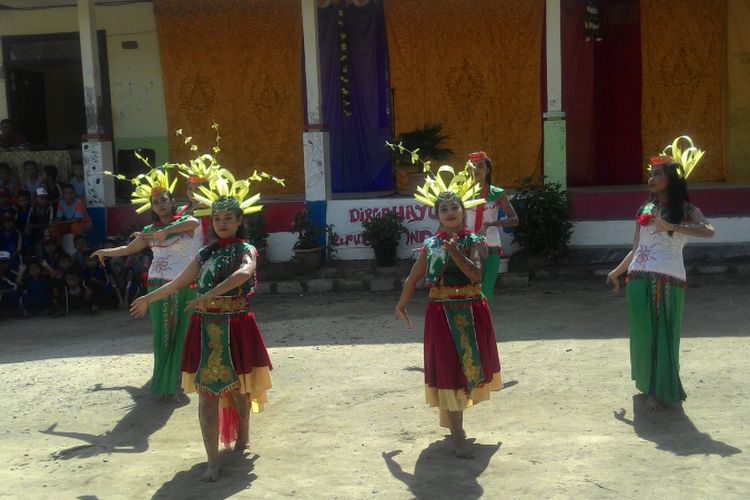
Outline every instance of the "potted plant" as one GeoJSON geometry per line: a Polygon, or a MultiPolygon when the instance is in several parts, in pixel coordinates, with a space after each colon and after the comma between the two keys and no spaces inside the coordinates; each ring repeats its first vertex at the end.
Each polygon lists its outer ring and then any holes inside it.
{"type": "Polygon", "coordinates": [[[543,176],[540,183],[534,183],[530,177],[523,180],[518,191],[511,201],[519,217],[519,225],[515,228],[513,241],[519,245],[528,259],[528,265],[532,268],[551,263],[567,254],[567,247],[572,231],[571,204],[566,190],[558,183],[545,183],[543,176]]]}
{"type": "Polygon", "coordinates": [[[262,266],[267,260],[268,245],[267,240],[269,234],[265,229],[265,221],[261,213],[255,213],[250,215],[246,216],[245,225],[246,239],[255,247],[259,254],[259,264],[262,266]]]}
{"type": "Polygon", "coordinates": [[[322,259],[322,246],[319,242],[318,238],[319,230],[308,218],[307,210],[304,209],[295,215],[292,232],[298,232],[298,238],[293,247],[296,261],[307,271],[315,271],[320,267],[322,259]]]}
{"type": "MultiPolygon", "coordinates": [[[[445,162],[454,154],[451,149],[442,147],[443,143],[450,137],[442,133],[443,126],[439,123],[427,123],[422,126],[411,131],[402,133],[396,136],[392,142],[394,144],[399,144],[409,151],[419,152],[419,156],[426,162],[445,162]]],[[[413,163],[411,154],[394,149],[393,156],[398,194],[412,194],[417,186],[424,182],[424,176],[423,169],[413,163]]]]}
{"type": "Polygon", "coordinates": [[[405,234],[407,231],[403,224],[403,218],[398,214],[391,212],[386,212],[361,223],[364,229],[362,236],[365,241],[372,247],[375,253],[376,262],[378,266],[391,266],[395,264],[397,248],[402,234],[405,234]]]}

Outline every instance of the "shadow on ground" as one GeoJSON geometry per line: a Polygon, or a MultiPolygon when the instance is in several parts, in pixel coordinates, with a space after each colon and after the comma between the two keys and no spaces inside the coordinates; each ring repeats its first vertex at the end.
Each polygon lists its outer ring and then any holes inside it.
{"type": "Polygon", "coordinates": [[[54,452],[51,456],[57,460],[65,460],[73,458],[89,458],[100,454],[123,453],[142,453],[148,450],[150,436],[163,427],[176,409],[189,404],[189,399],[184,394],[180,394],[178,403],[172,404],[166,403],[150,394],[150,382],[139,388],[130,386],[114,387],[103,387],[98,383],[90,392],[123,390],[128,392],[133,400],[133,404],[128,411],[112,430],[99,435],[78,432],[57,430],[57,423],[40,432],[49,435],[76,439],[85,443],[54,452]]]}
{"type": "MultiPolygon", "coordinates": [[[[409,306],[414,326],[412,331],[392,316],[398,297],[395,293],[343,293],[299,295],[270,295],[253,297],[251,307],[255,314],[267,346],[273,348],[315,346],[421,343],[426,296],[421,290],[409,306]]],[[[628,331],[625,299],[622,293],[613,297],[602,284],[601,292],[587,290],[544,292],[536,291],[498,290],[492,309],[498,342],[519,341],[628,338],[628,331]]],[[[74,317],[54,319],[11,320],[7,325],[9,334],[0,355],[0,364],[56,358],[152,353],[151,327],[148,320],[133,320],[123,311],[108,311],[93,317],[74,317]]],[[[746,326],[750,321],[750,286],[727,285],[690,290],[683,322],[681,337],[747,337],[750,333],[746,326]]],[[[6,332],[6,323],[2,322],[2,333],[6,332]]]]}
{"type": "Polygon", "coordinates": [[[650,411],[645,408],[645,395],[635,395],[633,399],[633,420],[625,418],[626,410],[622,409],[614,412],[615,419],[632,426],[637,436],[654,443],[658,449],[670,452],[678,456],[703,455],[717,455],[726,457],[742,452],[742,450],[712,438],[708,433],[700,432],[685,412],[682,404],[674,404],[661,411],[650,411]]]}
{"type": "Polygon", "coordinates": [[[475,453],[475,459],[460,459],[455,456],[452,439],[447,437],[442,440],[433,442],[422,452],[417,460],[413,474],[406,472],[393,458],[402,452],[397,450],[382,454],[389,472],[397,479],[405,484],[416,499],[457,498],[468,500],[479,499],[483,494],[483,488],[479,485],[478,478],[487,468],[492,457],[500,449],[501,443],[486,445],[473,443],[472,448],[475,453]]]}
{"type": "Polygon", "coordinates": [[[226,499],[250,488],[251,484],[257,477],[253,472],[255,463],[259,456],[225,450],[220,454],[221,468],[219,481],[210,483],[201,481],[201,477],[207,468],[207,463],[196,464],[190,470],[178,472],[172,479],[162,485],[153,496],[152,499],[226,499]]]}

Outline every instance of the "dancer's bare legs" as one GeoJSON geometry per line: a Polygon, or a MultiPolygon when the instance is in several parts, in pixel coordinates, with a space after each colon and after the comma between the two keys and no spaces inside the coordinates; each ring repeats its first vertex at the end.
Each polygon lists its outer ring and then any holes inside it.
{"type": "Polygon", "coordinates": [[[219,476],[218,450],[219,434],[219,420],[218,415],[219,399],[199,392],[199,420],[208,462],[207,469],[201,479],[204,481],[212,482],[218,480],[219,476]]]}
{"type": "Polygon", "coordinates": [[[467,443],[466,434],[463,428],[463,411],[449,411],[448,413],[450,424],[450,428],[454,442],[455,451],[457,456],[461,458],[473,458],[474,454],[469,444],[467,443]]]}
{"type": "Polygon", "coordinates": [[[249,424],[250,410],[247,395],[243,394],[238,391],[238,392],[233,393],[234,404],[239,417],[239,426],[237,439],[233,450],[241,452],[247,449],[249,440],[249,424]]]}

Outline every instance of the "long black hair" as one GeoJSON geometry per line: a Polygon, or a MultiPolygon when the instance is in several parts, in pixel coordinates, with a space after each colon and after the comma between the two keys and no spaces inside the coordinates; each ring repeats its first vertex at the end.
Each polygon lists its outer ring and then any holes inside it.
{"type": "Polygon", "coordinates": [[[487,170],[484,181],[486,185],[491,185],[492,163],[490,159],[489,158],[485,158],[484,160],[487,170]]]}
{"type": "MultiPolygon", "coordinates": [[[[172,215],[176,214],[177,207],[175,203],[175,199],[173,195],[170,191],[167,190],[163,192],[167,193],[168,197],[172,203],[172,215]]],[[[153,222],[156,222],[160,221],[160,218],[153,209],[153,206],[151,212],[153,222]]],[[[151,201],[152,200],[154,196],[150,196],[151,201]]],[[[156,196],[161,196],[162,192],[160,194],[156,196]]]]}
{"type": "MultiPolygon", "coordinates": [[[[663,216],[666,222],[673,224],[679,224],[685,219],[685,211],[684,204],[690,201],[686,181],[680,174],[682,167],[677,163],[669,163],[663,165],[663,171],[668,180],[667,189],[667,204],[666,211],[663,216]]],[[[656,195],[652,195],[651,201],[658,205],[658,199],[656,195]]],[[[672,235],[671,230],[668,234],[672,235]]]]}

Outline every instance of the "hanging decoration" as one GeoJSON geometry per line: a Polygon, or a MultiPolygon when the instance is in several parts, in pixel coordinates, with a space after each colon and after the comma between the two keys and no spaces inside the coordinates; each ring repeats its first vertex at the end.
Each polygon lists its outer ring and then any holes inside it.
{"type": "Polygon", "coordinates": [[[339,41],[340,80],[341,82],[340,89],[342,109],[343,116],[352,117],[351,106],[351,95],[349,55],[345,13],[348,6],[348,2],[341,2],[337,7],[337,24],[339,41]]]}
{"type": "Polygon", "coordinates": [[[586,10],[584,20],[584,32],[586,42],[591,41],[592,37],[597,42],[603,41],[602,40],[600,29],[599,8],[599,0],[586,0],[586,10]]]}

